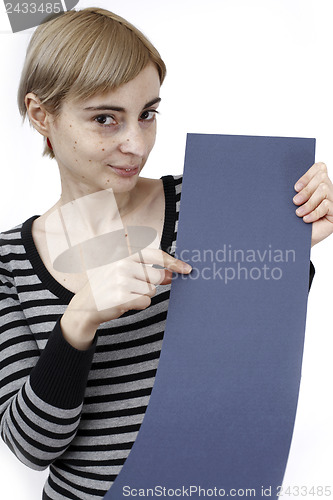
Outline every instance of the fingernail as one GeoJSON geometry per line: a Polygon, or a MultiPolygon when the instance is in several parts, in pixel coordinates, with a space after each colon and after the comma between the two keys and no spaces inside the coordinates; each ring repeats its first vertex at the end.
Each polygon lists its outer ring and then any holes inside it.
{"type": "Polygon", "coordinates": [[[182,267],[184,271],[189,273],[190,272],[192,271],[192,267],[188,264],[187,263],[183,263],[183,266],[182,267]]]}
{"type": "Polygon", "coordinates": [[[298,215],[302,215],[300,214],[304,213],[304,208],[302,207],[298,207],[300,208],[296,209],[296,214],[298,215]]]}
{"type": "Polygon", "coordinates": [[[300,191],[304,186],[301,182],[297,182],[294,187],[294,188],[296,191],[300,191]]]}
{"type": "Polygon", "coordinates": [[[302,201],[302,195],[300,194],[298,194],[294,196],[293,200],[296,204],[297,203],[302,201]]]}

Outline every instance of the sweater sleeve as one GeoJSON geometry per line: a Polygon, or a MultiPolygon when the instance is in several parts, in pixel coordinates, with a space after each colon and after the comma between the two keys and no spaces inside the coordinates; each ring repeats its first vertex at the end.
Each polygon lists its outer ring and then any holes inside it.
{"type": "Polygon", "coordinates": [[[72,441],[77,431],[80,420],[84,394],[96,344],[96,339],[88,350],[80,351],[72,347],[63,337],[58,320],[41,354],[22,310],[13,281],[9,276],[8,272],[5,268],[0,270],[0,423],[2,439],[19,459],[29,467],[38,470],[43,470],[62,454],[72,441]]]}

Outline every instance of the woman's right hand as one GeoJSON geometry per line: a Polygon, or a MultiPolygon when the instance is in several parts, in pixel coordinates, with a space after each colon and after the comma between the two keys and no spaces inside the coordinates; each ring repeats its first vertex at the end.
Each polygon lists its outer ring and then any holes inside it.
{"type": "Polygon", "coordinates": [[[146,248],[141,251],[123,259],[88,272],[88,280],[84,287],[74,295],[61,319],[60,325],[65,339],[74,347],[81,350],[87,349],[91,345],[97,329],[101,323],[117,318],[129,310],[142,310],[147,308],[156,292],[156,285],[161,284],[165,285],[171,283],[173,272],[188,274],[192,268],[182,261],[174,258],[162,250],[150,248],[146,248]],[[164,269],[150,267],[155,264],[164,269]]]}

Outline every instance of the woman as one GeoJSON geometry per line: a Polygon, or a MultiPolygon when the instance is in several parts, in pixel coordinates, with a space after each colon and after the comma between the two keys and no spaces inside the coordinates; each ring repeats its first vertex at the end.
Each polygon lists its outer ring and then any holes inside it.
{"type": "MultiPolygon", "coordinates": [[[[134,442],[148,403],[158,362],[165,323],[172,272],[186,273],[191,270],[172,256],[176,240],[182,176],[166,176],[158,180],[142,178],[140,174],[154,144],[159,90],[165,76],[165,66],[156,50],[138,30],[116,15],[102,9],[85,9],[78,12],[71,11],[37,28],[29,46],[19,91],[19,104],[22,115],[28,114],[30,122],[45,138],[45,153],[57,160],[61,177],[62,193],[59,202],[40,217],[32,217],[18,227],[3,233],[1,241],[1,360],[2,366],[0,404],[2,437],[19,459],[34,469],[44,469],[50,465],[50,475],[44,489],[43,498],[53,500],[66,498],[101,499],[118,474],[134,442]],[[118,246],[124,248],[132,227],[143,227],[143,251],[131,253],[131,241],[124,256],[104,254],[100,236],[119,234],[118,246]],[[97,258],[103,254],[96,270],[89,265],[90,257],[97,258]],[[93,250],[85,244],[94,241],[93,250]]],[[[303,206],[302,218],[308,213],[308,222],[313,222],[313,244],[333,232],[332,187],[323,164],[316,164],[299,180],[297,205],[303,206]]]]}

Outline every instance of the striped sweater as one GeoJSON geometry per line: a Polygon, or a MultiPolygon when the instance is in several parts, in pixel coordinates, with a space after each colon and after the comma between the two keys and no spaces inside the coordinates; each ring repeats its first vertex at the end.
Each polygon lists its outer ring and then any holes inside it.
{"type": "MultiPolygon", "coordinates": [[[[86,351],[78,351],[65,341],[60,330],[59,321],[73,295],[49,274],[40,258],[33,241],[31,230],[34,216],[21,225],[1,234],[0,300],[1,304],[0,337],[1,352],[0,411],[2,438],[20,460],[33,469],[42,470],[50,466],[50,473],[44,488],[43,499],[61,500],[66,499],[98,500],[103,497],[120,471],[136,438],[146,410],[156,374],[165,325],[171,285],[159,285],[150,306],[142,311],[129,311],[117,319],[102,324],[92,346],[86,351]]],[[[165,218],[160,248],[174,255],[178,222],[182,176],[162,176],[165,196],[165,218]]]]}
{"type": "MultiPolygon", "coordinates": [[[[60,319],[73,295],[49,274],[40,258],[33,241],[31,229],[35,216],[16,228],[1,234],[0,251],[0,347],[0,413],[2,438],[20,460],[33,469],[41,470],[50,466],[50,473],[43,492],[43,500],[83,499],[96,500],[103,497],[119,473],[136,438],[148,404],[156,373],[166,320],[171,285],[159,285],[149,307],[143,311],[129,311],[119,318],[101,325],[93,345],[86,351],[78,351],[64,340],[59,325],[60,319]]],[[[162,176],[165,195],[165,218],[160,248],[175,255],[182,180],[182,176],[162,176]]],[[[310,286],[314,273],[312,263],[310,269],[310,286]]]]}

